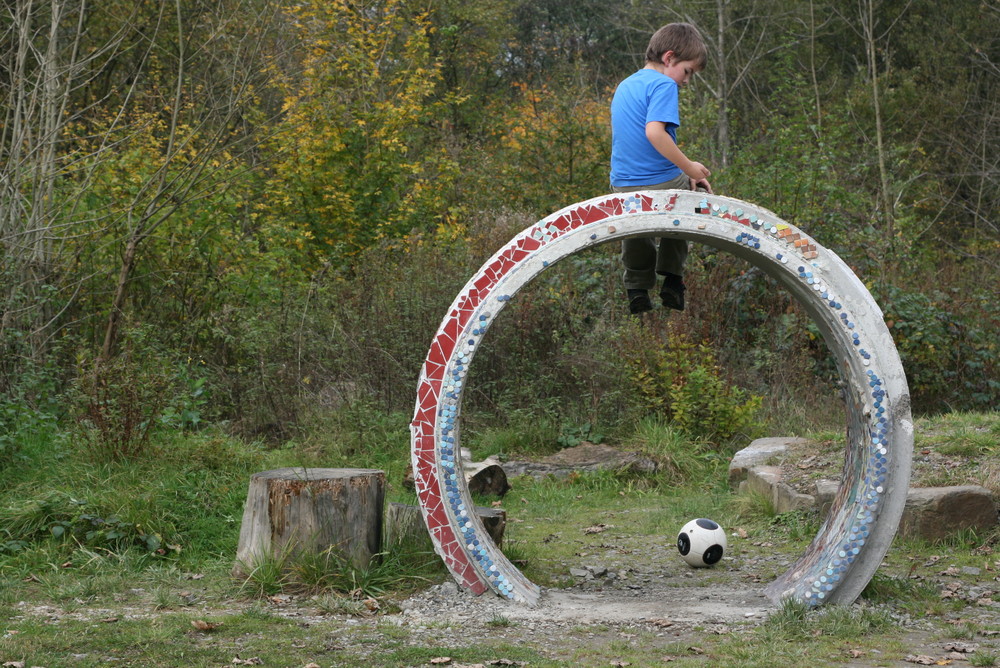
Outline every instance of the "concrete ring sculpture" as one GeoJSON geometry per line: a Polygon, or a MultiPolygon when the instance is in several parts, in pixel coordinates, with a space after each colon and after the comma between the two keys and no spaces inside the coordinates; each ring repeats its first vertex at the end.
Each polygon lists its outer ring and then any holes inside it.
{"type": "Polygon", "coordinates": [[[657,190],[607,195],[572,205],[525,229],[483,265],[456,297],[435,336],[420,375],[415,412],[411,425],[411,456],[420,508],[436,550],[457,582],[478,595],[490,589],[507,599],[534,605],[541,593],[501,552],[478,519],[461,468],[459,417],[466,373],[491,323],[517,291],[553,263],[587,247],[635,236],[678,237],[707,244],[746,259],[782,284],[805,308],[838,361],[847,393],[847,447],[840,486],[828,515],[813,541],[790,569],[766,587],[765,594],[776,602],[789,597],[812,605],[853,602],[874,575],[896,531],[907,495],[913,438],[908,389],[899,357],[876,302],[851,269],[835,254],[765,209],[734,199],[689,191],[657,190]]]}

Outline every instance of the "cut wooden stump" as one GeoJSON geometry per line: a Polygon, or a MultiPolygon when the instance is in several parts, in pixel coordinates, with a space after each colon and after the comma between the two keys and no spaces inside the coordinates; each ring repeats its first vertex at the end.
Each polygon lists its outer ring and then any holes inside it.
{"type": "Polygon", "coordinates": [[[365,469],[338,469],[293,467],[260,472],[251,476],[233,574],[245,578],[260,564],[268,560],[288,563],[303,554],[320,554],[328,550],[335,553],[358,569],[368,566],[373,556],[380,552],[384,498],[385,475],[381,470],[365,469]]]}
{"type": "MultiPolygon", "coordinates": [[[[502,497],[512,488],[507,479],[507,472],[496,456],[489,457],[479,462],[471,462],[467,449],[462,448],[463,458],[461,466],[470,493],[482,496],[495,496],[502,497]]],[[[409,489],[415,489],[412,465],[407,468],[402,484],[409,489]]]]}
{"type": "MultiPolygon", "coordinates": [[[[391,547],[407,541],[413,541],[419,545],[425,543],[428,550],[432,549],[430,537],[420,511],[419,506],[393,502],[388,504],[385,515],[386,535],[386,544],[391,547]]],[[[487,531],[498,547],[502,546],[506,523],[506,511],[500,508],[489,508],[477,506],[475,510],[487,531]]]]}
{"type": "Polygon", "coordinates": [[[463,462],[462,468],[469,491],[472,495],[503,497],[511,488],[507,480],[507,476],[498,458],[494,457],[490,457],[480,462],[463,462]]]}

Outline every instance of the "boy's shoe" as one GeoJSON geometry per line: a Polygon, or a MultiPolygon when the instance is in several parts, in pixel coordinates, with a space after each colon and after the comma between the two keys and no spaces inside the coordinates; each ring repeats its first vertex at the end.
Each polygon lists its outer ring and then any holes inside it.
{"type": "Polygon", "coordinates": [[[681,277],[675,274],[668,273],[664,275],[663,285],[660,292],[660,297],[664,307],[680,311],[684,311],[684,295],[686,288],[681,277]]]}
{"type": "Polygon", "coordinates": [[[635,289],[627,289],[627,295],[629,302],[629,310],[631,314],[640,314],[652,310],[653,307],[647,290],[635,289]]]}

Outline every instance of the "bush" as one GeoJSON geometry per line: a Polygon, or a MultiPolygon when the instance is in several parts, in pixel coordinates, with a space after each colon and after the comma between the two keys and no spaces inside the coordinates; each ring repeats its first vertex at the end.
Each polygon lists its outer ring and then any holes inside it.
{"type": "Polygon", "coordinates": [[[71,400],[75,408],[81,443],[100,461],[134,459],[143,454],[152,432],[162,420],[169,426],[190,426],[200,421],[198,412],[204,390],[204,381],[189,379],[185,372],[180,379],[173,359],[161,350],[149,326],[126,331],[122,353],[110,359],[80,357],[78,375],[71,389],[71,400]]]}
{"type": "Polygon", "coordinates": [[[961,314],[958,295],[938,292],[935,297],[917,291],[889,286],[883,299],[886,320],[905,369],[915,409],[940,410],[945,407],[952,410],[989,409],[1000,403],[1000,383],[998,379],[996,328],[998,320],[993,298],[973,299],[973,304],[967,305],[972,315],[961,314]]]}
{"type": "Polygon", "coordinates": [[[670,343],[666,347],[651,334],[652,329],[636,330],[630,345],[621,352],[630,371],[630,381],[645,410],[651,414],[659,414],[669,419],[671,424],[695,439],[708,441],[721,448],[737,436],[753,438],[762,428],[757,416],[762,399],[733,385],[725,379],[710,347],[706,343],[696,344],[686,339],[678,328],[667,324],[664,329],[670,343]]]}

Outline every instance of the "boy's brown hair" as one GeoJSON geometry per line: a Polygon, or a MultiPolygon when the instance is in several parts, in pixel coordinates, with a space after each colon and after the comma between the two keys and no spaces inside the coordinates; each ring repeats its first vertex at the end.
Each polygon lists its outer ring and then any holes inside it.
{"type": "Polygon", "coordinates": [[[697,28],[688,23],[672,23],[662,27],[653,34],[647,47],[645,55],[646,62],[661,63],[663,54],[669,51],[673,51],[675,57],[682,61],[694,61],[698,69],[704,69],[707,62],[707,48],[697,28]]]}

